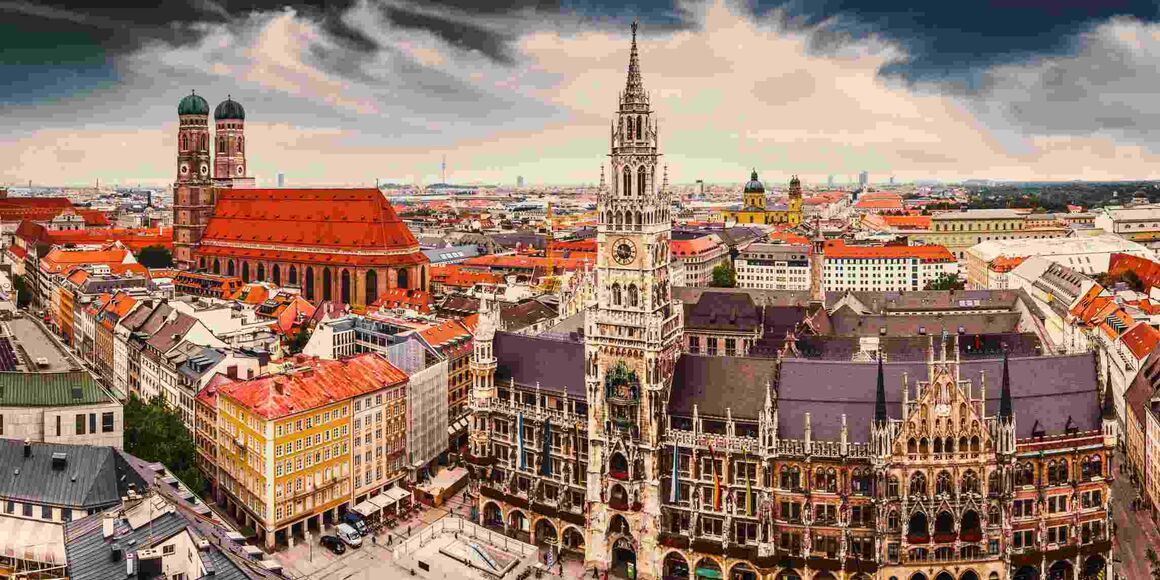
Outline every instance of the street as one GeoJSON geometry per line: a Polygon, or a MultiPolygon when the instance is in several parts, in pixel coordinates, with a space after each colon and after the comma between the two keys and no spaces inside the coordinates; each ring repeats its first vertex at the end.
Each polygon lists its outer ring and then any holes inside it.
{"type": "MultiPolygon", "coordinates": [[[[1126,473],[1116,473],[1116,478],[1112,485],[1113,508],[1113,519],[1117,529],[1113,545],[1114,569],[1121,577],[1131,580],[1151,578],[1149,564],[1145,554],[1149,545],[1160,552],[1160,535],[1147,510],[1132,510],[1131,503],[1138,495],[1138,491],[1131,481],[1130,476],[1126,473]]],[[[1117,450],[1116,465],[1126,465],[1126,459],[1117,450]]]]}

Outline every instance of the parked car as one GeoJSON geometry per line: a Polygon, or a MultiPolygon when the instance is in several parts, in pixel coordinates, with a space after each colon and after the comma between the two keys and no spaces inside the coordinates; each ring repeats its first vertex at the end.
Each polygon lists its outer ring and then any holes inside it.
{"type": "Polygon", "coordinates": [[[359,547],[362,543],[362,538],[358,531],[353,527],[345,523],[340,523],[335,529],[335,533],[343,542],[352,547],[359,547]]]}
{"type": "Polygon", "coordinates": [[[359,512],[349,511],[342,517],[342,522],[350,525],[356,529],[361,536],[366,536],[368,532],[368,527],[364,517],[359,512]]]}
{"type": "Polygon", "coordinates": [[[346,552],[346,546],[342,540],[336,536],[332,535],[322,535],[320,538],[320,544],[328,549],[338,556],[346,552]]]}

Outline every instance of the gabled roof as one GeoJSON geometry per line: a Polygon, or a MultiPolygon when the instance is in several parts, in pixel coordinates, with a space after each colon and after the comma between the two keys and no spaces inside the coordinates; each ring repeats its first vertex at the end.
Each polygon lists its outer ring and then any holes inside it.
{"type": "Polygon", "coordinates": [[[131,482],[139,487],[145,484],[122,461],[114,448],[105,446],[71,445],[30,442],[31,457],[24,457],[24,442],[12,439],[0,439],[0,462],[5,468],[0,477],[0,499],[84,509],[105,507],[118,504],[131,482]],[[54,468],[52,456],[56,453],[62,453],[66,456],[62,467],[54,468]]]}
{"type": "Polygon", "coordinates": [[[1123,342],[1130,350],[1137,360],[1141,360],[1148,356],[1156,347],[1160,340],[1160,333],[1148,324],[1144,322],[1139,322],[1120,337],[1123,342]]]}
{"type": "Polygon", "coordinates": [[[309,358],[302,360],[300,367],[288,373],[271,375],[220,386],[218,393],[229,397],[252,412],[267,419],[273,419],[302,412],[348,398],[406,382],[408,378],[404,372],[376,353],[365,353],[340,361],[309,358]]]}
{"type": "Polygon", "coordinates": [[[702,293],[699,300],[693,303],[685,303],[685,325],[688,330],[726,330],[740,332],[753,332],[761,326],[761,313],[748,294],[706,291],[702,293]]]}
{"type": "Polygon", "coordinates": [[[505,332],[496,332],[493,344],[493,351],[497,361],[497,367],[495,381],[497,386],[503,386],[512,381],[525,388],[533,388],[539,385],[541,389],[566,393],[571,396],[584,398],[586,394],[585,386],[584,347],[582,343],[513,334],[505,332]]]}

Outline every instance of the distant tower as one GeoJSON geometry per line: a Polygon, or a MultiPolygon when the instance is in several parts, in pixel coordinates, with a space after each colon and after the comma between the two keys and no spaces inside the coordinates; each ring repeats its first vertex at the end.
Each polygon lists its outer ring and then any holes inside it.
{"type": "Polygon", "coordinates": [[[220,185],[230,186],[234,179],[244,178],[246,174],[244,133],[245,112],[242,106],[228,97],[216,107],[214,112],[215,124],[214,180],[220,185]]]}
{"type": "Polygon", "coordinates": [[[802,214],[802,193],[800,179],[795,175],[791,178],[788,196],[788,213],[787,218],[788,224],[792,227],[800,226],[802,214]]]}
{"type": "Polygon", "coordinates": [[[825,297],[824,292],[824,279],[823,275],[825,238],[821,228],[820,219],[815,220],[815,234],[812,244],[812,249],[810,257],[810,302],[811,306],[824,306],[825,297]]]}
{"type": "Polygon", "coordinates": [[[523,176],[517,176],[517,187],[522,189],[525,185],[525,181],[523,176]]]}
{"type": "Polygon", "coordinates": [[[277,175],[277,187],[279,188],[283,188],[284,186],[284,174],[280,172],[277,175]]]}
{"type": "Polygon", "coordinates": [[[831,173],[828,177],[827,182],[827,188],[828,188],[832,189],[834,185],[834,177],[831,173]]]}
{"type": "Polygon", "coordinates": [[[205,99],[192,92],[180,101],[178,108],[179,122],[177,161],[177,177],[173,188],[174,261],[178,268],[190,270],[195,267],[193,249],[199,241],[213,209],[215,196],[210,174],[210,136],[208,123],[209,107],[205,99]]]}
{"type": "Polygon", "coordinates": [[[864,170],[859,173],[859,185],[864,188],[868,185],[869,181],[868,172],[864,170]]]}
{"type": "Polygon", "coordinates": [[[447,156],[443,155],[441,165],[441,183],[447,184],[446,177],[446,157],[447,156]]]}

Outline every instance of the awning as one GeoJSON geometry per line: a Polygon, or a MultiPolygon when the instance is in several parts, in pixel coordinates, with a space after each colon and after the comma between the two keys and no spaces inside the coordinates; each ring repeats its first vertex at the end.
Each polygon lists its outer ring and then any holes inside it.
{"type": "Polygon", "coordinates": [[[394,501],[389,498],[384,494],[381,494],[368,499],[367,501],[375,506],[377,510],[382,510],[389,507],[395,503],[394,501]]]}
{"type": "Polygon", "coordinates": [[[703,578],[718,579],[722,578],[721,572],[718,570],[707,568],[701,567],[696,568],[696,578],[703,578]]]}
{"type": "Polygon", "coordinates": [[[411,497],[411,491],[397,487],[390,487],[383,495],[390,498],[393,504],[395,503],[411,497]]]}
{"type": "Polygon", "coordinates": [[[53,563],[66,564],[63,525],[59,523],[45,522],[12,517],[0,517],[0,554],[6,557],[41,563],[53,563]]]}
{"type": "Polygon", "coordinates": [[[461,431],[466,429],[468,425],[468,418],[465,416],[455,421],[455,422],[448,426],[447,431],[448,435],[453,435],[461,431]]]}
{"type": "Polygon", "coordinates": [[[374,503],[369,499],[354,506],[352,509],[365,517],[369,517],[378,512],[381,508],[374,503]]]}

